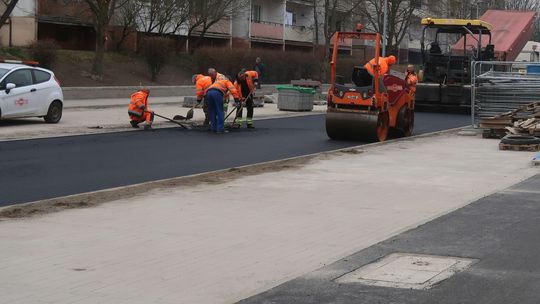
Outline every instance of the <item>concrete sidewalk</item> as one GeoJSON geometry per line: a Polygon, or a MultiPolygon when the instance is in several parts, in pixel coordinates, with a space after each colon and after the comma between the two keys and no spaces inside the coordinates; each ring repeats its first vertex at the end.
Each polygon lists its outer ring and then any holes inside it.
{"type": "MultiPolygon", "coordinates": [[[[58,124],[47,124],[40,118],[16,119],[0,121],[0,141],[63,136],[125,131],[137,130],[130,127],[127,112],[128,99],[102,99],[98,100],[70,100],[66,101],[62,119],[58,124]]],[[[171,118],[178,114],[185,116],[189,108],[180,107],[183,97],[157,97],[151,99],[150,107],[157,113],[171,118]]],[[[285,117],[325,113],[327,106],[315,106],[313,112],[297,112],[279,111],[276,104],[266,104],[261,108],[255,108],[254,119],[285,117]]],[[[156,116],[155,127],[179,127],[156,116]]],[[[194,118],[191,122],[202,122],[204,115],[202,109],[196,109],[194,118]]],[[[234,113],[229,117],[229,121],[234,120],[234,113]]],[[[229,111],[233,108],[229,106],[229,111]]]]}
{"type": "MultiPolygon", "coordinates": [[[[510,303],[537,304],[540,297],[540,244],[539,240],[540,230],[540,174],[521,183],[481,199],[463,208],[409,231],[377,244],[322,268],[288,282],[269,291],[240,302],[244,304],[257,304],[262,303],[285,304],[291,303],[300,304],[339,303],[348,304],[398,303],[403,304],[435,303],[440,304],[506,304],[510,303]],[[370,286],[374,281],[353,282],[345,283],[339,280],[357,269],[365,269],[375,261],[379,261],[385,257],[398,254],[407,254],[422,257],[456,257],[476,260],[470,267],[433,286],[429,289],[385,287],[383,282],[411,282],[415,273],[424,280],[430,276],[429,271],[437,268],[436,264],[421,264],[417,262],[417,272],[407,271],[396,272],[386,267],[384,274],[385,281],[378,281],[376,286],[370,286]]],[[[366,275],[373,277],[376,269],[366,275]]],[[[408,265],[408,270],[416,268],[408,265]]]]}
{"type": "Polygon", "coordinates": [[[7,303],[231,303],[269,289],[289,280],[312,271],[402,232],[420,225],[492,193],[506,188],[538,173],[538,167],[532,167],[530,161],[534,153],[498,151],[498,141],[444,134],[363,147],[343,153],[323,154],[308,164],[301,163],[281,172],[268,172],[236,179],[208,179],[209,184],[185,184],[179,187],[155,189],[143,196],[115,201],[91,208],[73,210],[25,219],[3,219],[0,223],[0,292],[7,303]]]}

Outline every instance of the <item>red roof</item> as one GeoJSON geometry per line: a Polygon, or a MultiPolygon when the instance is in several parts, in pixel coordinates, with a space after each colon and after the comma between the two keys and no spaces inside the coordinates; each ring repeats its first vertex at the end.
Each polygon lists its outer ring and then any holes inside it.
{"type": "MultiPolygon", "coordinates": [[[[479,18],[489,23],[493,26],[492,31],[492,44],[494,44],[496,56],[499,60],[510,61],[515,60],[525,45],[532,37],[534,28],[534,20],[536,16],[536,12],[526,11],[496,10],[488,10],[479,18]]],[[[453,47],[454,50],[463,49],[463,41],[461,38],[453,47]]],[[[483,39],[483,46],[487,45],[487,39],[483,39]]]]}

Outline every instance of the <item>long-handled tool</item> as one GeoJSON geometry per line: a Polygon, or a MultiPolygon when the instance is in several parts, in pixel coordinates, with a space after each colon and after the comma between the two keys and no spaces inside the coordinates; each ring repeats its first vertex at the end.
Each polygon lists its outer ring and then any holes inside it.
{"type": "Polygon", "coordinates": [[[172,118],[175,120],[189,120],[193,118],[194,116],[194,110],[200,103],[201,107],[205,104],[202,103],[205,101],[200,101],[202,102],[195,103],[192,107],[187,113],[186,116],[178,115],[176,115],[172,118]]]}
{"type": "Polygon", "coordinates": [[[189,128],[183,124],[170,118],[160,115],[154,112],[155,117],[156,116],[164,119],[174,123],[177,124],[183,128],[187,130],[191,129],[189,128]]]}
{"type": "MultiPolygon", "coordinates": [[[[240,102],[240,103],[239,107],[234,107],[230,112],[224,119],[224,121],[236,110],[241,111],[243,107],[243,102],[240,102]]],[[[252,90],[244,100],[246,100],[250,98],[254,92],[254,90],[252,90]]],[[[235,120],[236,122],[236,117],[235,120]]]]}

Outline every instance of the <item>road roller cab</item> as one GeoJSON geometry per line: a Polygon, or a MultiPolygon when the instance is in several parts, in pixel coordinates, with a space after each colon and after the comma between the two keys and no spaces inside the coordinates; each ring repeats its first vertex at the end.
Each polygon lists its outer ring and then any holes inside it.
{"type": "Polygon", "coordinates": [[[326,130],[329,137],[335,139],[375,140],[382,141],[386,140],[390,132],[403,136],[411,136],[414,123],[414,95],[408,87],[404,79],[389,74],[379,75],[379,66],[375,66],[373,75],[362,66],[355,66],[352,70],[351,84],[345,84],[340,76],[336,75],[337,52],[340,39],[354,39],[375,40],[376,58],[375,62],[379,62],[380,42],[380,35],[376,33],[346,32],[337,32],[331,64],[331,86],[328,92],[326,122],[326,130]]]}

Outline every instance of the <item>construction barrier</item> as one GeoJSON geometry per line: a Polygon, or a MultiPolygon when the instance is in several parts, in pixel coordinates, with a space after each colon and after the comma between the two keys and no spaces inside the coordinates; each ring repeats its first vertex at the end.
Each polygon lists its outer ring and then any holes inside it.
{"type": "Polygon", "coordinates": [[[473,126],[478,128],[480,119],[490,117],[517,109],[519,107],[530,103],[540,101],[540,74],[537,73],[540,63],[513,62],[481,61],[471,62],[471,117],[473,126]]]}

